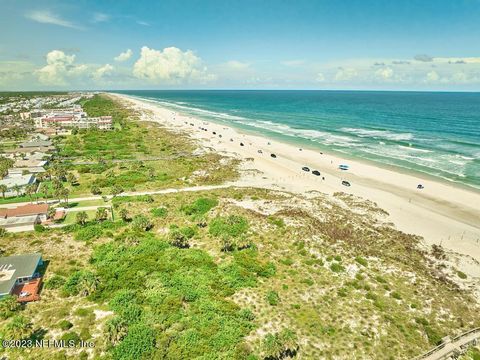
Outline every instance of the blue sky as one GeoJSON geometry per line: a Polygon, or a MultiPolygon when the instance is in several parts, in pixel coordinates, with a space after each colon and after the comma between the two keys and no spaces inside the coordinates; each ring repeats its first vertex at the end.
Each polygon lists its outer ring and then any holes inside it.
{"type": "Polygon", "coordinates": [[[141,1],[0,1],[0,90],[53,89],[174,89],[197,88],[274,89],[372,89],[480,91],[480,0],[430,1],[426,0],[300,1],[141,1]]]}

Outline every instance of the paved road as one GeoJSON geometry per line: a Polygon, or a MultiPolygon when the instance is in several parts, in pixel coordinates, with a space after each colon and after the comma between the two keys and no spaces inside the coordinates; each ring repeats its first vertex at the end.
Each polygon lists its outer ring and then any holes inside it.
{"type": "MultiPolygon", "coordinates": [[[[173,193],[180,192],[190,192],[203,191],[226,188],[233,186],[236,184],[232,184],[212,185],[201,186],[181,188],[171,188],[159,190],[128,192],[120,193],[117,197],[139,196],[144,195],[153,195],[173,193]]],[[[92,196],[69,198],[69,202],[73,202],[95,200],[100,200],[104,198],[99,195],[95,196],[92,196]]],[[[33,202],[22,202],[20,203],[16,203],[6,204],[0,205],[0,208],[12,208],[23,205],[31,204],[33,202]]],[[[53,204],[58,203],[58,199],[50,199],[47,203],[53,204]]],[[[112,194],[105,197],[109,200],[113,198],[112,194]]],[[[40,203],[46,203],[43,199],[40,203]]]]}

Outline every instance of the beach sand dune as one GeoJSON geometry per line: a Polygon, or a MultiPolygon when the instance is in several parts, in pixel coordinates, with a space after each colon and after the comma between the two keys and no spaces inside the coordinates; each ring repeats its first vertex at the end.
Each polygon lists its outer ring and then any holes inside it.
{"type": "Polygon", "coordinates": [[[134,106],[142,115],[142,120],[154,121],[170,129],[189,133],[191,137],[199,141],[203,148],[212,150],[244,160],[249,159],[244,166],[250,170],[235,185],[244,186],[274,188],[299,193],[305,193],[314,190],[329,194],[344,192],[370,200],[389,213],[389,220],[401,231],[422,236],[427,244],[441,245],[446,249],[472,258],[477,261],[466,261],[460,269],[473,276],[480,276],[480,266],[475,265],[480,261],[480,193],[445,183],[372,165],[373,164],[344,159],[337,156],[309,149],[303,149],[260,136],[242,133],[233,128],[183,115],[150,102],[118,94],[111,94],[134,106]],[[343,171],[338,169],[339,164],[349,164],[349,171],[343,171]],[[348,181],[352,186],[343,186],[341,181],[348,181]],[[313,175],[312,170],[319,170],[320,176],[313,175]],[[425,189],[417,189],[417,184],[423,184],[425,189]],[[307,172],[301,169],[306,165],[311,171],[307,172]]]}

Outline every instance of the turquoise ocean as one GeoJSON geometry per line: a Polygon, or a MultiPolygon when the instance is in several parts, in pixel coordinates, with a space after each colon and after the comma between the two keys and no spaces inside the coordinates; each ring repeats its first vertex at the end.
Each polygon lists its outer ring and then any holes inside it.
{"type": "Polygon", "coordinates": [[[342,91],[238,91],[234,90],[170,91],[119,91],[117,92],[153,101],[164,107],[210,121],[226,124],[247,131],[261,134],[301,146],[338,154],[349,158],[369,161],[450,181],[480,190],[480,93],[412,92],[342,91]]]}

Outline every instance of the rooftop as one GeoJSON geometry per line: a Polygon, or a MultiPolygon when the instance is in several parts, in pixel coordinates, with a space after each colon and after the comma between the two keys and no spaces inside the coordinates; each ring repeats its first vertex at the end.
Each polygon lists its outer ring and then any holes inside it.
{"type": "Polygon", "coordinates": [[[46,214],[48,210],[48,204],[26,204],[28,205],[19,206],[15,208],[0,208],[0,217],[3,218],[19,217],[24,216],[43,214],[46,214]]]}
{"type": "Polygon", "coordinates": [[[28,175],[12,176],[8,176],[1,180],[0,181],[0,185],[6,185],[9,189],[15,187],[13,186],[17,185],[21,187],[32,183],[36,180],[35,179],[34,175],[30,174],[26,174],[28,175]]]}
{"type": "Polygon", "coordinates": [[[34,140],[33,140],[26,142],[20,144],[20,147],[26,148],[37,147],[48,147],[52,145],[52,141],[36,139],[34,140]]]}
{"type": "Polygon", "coordinates": [[[26,254],[3,257],[0,258],[0,295],[9,294],[14,286],[17,279],[24,277],[32,277],[35,273],[37,268],[41,261],[41,254],[37,253],[32,254],[26,254]]]}

